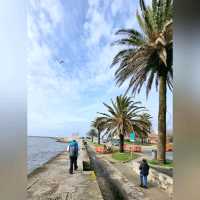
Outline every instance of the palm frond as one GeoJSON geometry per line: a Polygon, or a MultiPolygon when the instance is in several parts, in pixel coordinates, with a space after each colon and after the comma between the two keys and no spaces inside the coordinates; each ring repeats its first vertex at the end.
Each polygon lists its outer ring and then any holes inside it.
{"type": "Polygon", "coordinates": [[[140,32],[134,29],[121,29],[115,33],[118,35],[123,35],[124,37],[116,41],[116,45],[121,45],[125,44],[125,46],[114,58],[112,63],[112,67],[116,65],[118,66],[115,72],[115,77],[116,83],[120,88],[128,79],[129,83],[127,90],[125,92],[126,95],[130,90],[133,95],[139,92],[146,81],[146,96],[148,97],[154,81],[155,79],[155,85],[157,89],[159,82],[159,77],[165,74],[167,80],[168,88],[172,90],[172,79],[173,71],[172,67],[173,53],[173,33],[172,28],[173,22],[171,12],[172,14],[172,0],[152,0],[152,5],[147,7],[144,0],[140,0],[140,6],[141,12],[137,11],[136,16],[140,27],[142,31],[140,32]]]}

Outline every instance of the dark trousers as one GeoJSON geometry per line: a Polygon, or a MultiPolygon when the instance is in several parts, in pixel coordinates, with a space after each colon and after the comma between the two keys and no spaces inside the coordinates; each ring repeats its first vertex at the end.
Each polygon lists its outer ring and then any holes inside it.
{"type": "Polygon", "coordinates": [[[70,156],[70,167],[69,172],[72,173],[73,173],[73,169],[76,170],[78,169],[77,162],[77,156],[70,156]]]}

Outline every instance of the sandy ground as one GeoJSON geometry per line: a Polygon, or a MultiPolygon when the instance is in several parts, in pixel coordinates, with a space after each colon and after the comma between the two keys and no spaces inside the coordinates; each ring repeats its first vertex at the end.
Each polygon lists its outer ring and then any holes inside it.
{"type": "Polygon", "coordinates": [[[79,169],[72,174],[73,175],[69,174],[69,161],[67,152],[62,153],[43,166],[36,170],[28,177],[27,194],[27,200],[95,200],[103,200],[102,195],[96,180],[96,177],[93,171],[82,171],[82,161],[84,158],[84,154],[81,150],[78,162],[79,169]]]}

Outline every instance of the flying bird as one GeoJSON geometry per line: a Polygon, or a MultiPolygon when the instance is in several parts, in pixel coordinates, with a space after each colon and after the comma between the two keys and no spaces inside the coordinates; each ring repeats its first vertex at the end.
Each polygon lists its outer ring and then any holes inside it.
{"type": "Polygon", "coordinates": [[[56,58],[56,61],[60,64],[66,63],[63,61],[65,60],[61,60],[57,58],[56,58]]]}
{"type": "Polygon", "coordinates": [[[61,60],[60,59],[59,64],[63,64],[64,62],[65,61],[61,60]]]}

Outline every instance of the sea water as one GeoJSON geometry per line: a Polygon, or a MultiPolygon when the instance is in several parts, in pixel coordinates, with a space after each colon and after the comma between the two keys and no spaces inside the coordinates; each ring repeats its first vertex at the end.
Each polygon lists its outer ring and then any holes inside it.
{"type": "Polygon", "coordinates": [[[37,137],[29,136],[27,140],[27,170],[28,174],[32,172],[35,169],[41,166],[53,157],[65,150],[67,146],[67,144],[65,143],[56,142],[56,139],[52,138],[44,137],[37,137]]]}

